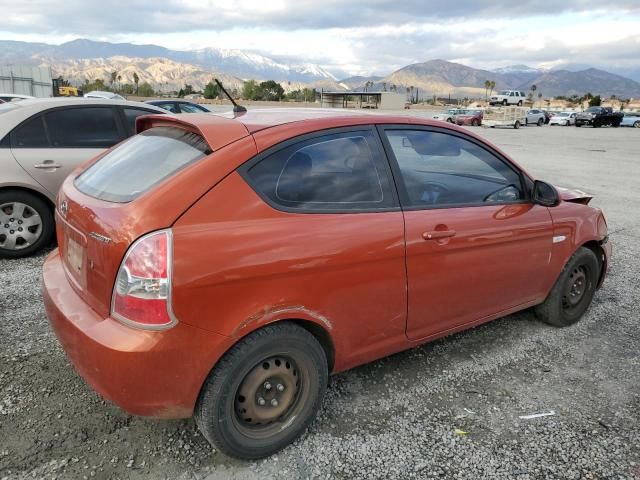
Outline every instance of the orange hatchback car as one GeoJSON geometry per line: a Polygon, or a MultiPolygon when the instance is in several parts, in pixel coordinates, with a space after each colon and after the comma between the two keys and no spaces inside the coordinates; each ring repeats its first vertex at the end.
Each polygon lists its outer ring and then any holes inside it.
{"type": "Polygon", "coordinates": [[[97,157],[68,177],[59,193],[56,212],[58,247],[44,264],[43,285],[47,313],[52,326],[75,368],[97,392],[132,414],[166,418],[194,417],[207,440],[229,455],[250,459],[271,455],[303,433],[318,411],[330,373],[335,373],[535,305],[538,317],[554,326],[567,326],[581,319],[603,279],[611,249],[602,211],[589,206],[590,196],[536,181],[499,149],[458,126],[418,118],[298,109],[294,110],[258,110],[236,115],[145,116],[137,119],[138,134],[97,157]]]}

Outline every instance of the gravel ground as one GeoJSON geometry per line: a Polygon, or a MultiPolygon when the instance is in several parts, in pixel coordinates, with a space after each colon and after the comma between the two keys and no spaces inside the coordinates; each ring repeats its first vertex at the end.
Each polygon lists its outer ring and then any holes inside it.
{"type": "Polygon", "coordinates": [[[18,261],[0,261],[0,479],[37,478],[111,478],[198,479],[397,478],[640,479],[640,334],[637,327],[640,314],[640,192],[640,132],[634,129],[531,127],[517,131],[475,129],[511,154],[537,176],[560,185],[581,188],[596,194],[594,203],[606,211],[615,252],[608,279],[580,324],[566,329],[555,329],[536,322],[531,312],[523,312],[332,377],[319,418],[299,441],[275,456],[259,462],[240,463],[212,450],[190,421],[157,421],[128,416],[96,396],[72,370],[47,323],[40,296],[40,273],[44,255],[18,261]],[[545,412],[556,414],[524,421],[519,416],[545,412]]]}

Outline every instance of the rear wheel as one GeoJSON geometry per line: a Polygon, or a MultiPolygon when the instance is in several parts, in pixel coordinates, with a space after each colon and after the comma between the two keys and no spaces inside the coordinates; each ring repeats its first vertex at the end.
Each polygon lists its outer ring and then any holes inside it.
{"type": "Polygon", "coordinates": [[[479,124],[478,120],[473,119],[471,123],[472,126],[478,126],[479,124]]]}
{"type": "Polygon", "coordinates": [[[232,348],[218,363],[203,386],[195,413],[196,424],[210,443],[228,455],[245,459],[256,459],[271,455],[289,444],[303,433],[315,416],[322,400],[328,377],[327,359],[323,349],[314,336],[300,326],[286,322],[268,326],[249,335],[232,348]]]}
{"type": "Polygon", "coordinates": [[[593,298],[600,272],[601,265],[593,251],[582,246],[569,260],[565,266],[546,300],[535,308],[536,315],[543,321],[553,326],[562,327],[571,325],[577,322],[589,307],[593,298]]]}
{"type": "Polygon", "coordinates": [[[636,121],[635,123],[634,121],[633,127],[638,128],[640,128],[640,121],[636,121]]]}
{"type": "Polygon", "coordinates": [[[31,193],[19,190],[7,190],[0,193],[0,258],[19,258],[28,256],[38,251],[51,243],[55,228],[53,216],[51,209],[43,200],[31,193]]]}
{"type": "Polygon", "coordinates": [[[514,125],[514,129],[519,129],[520,127],[520,122],[518,121],[516,121],[514,125]]]}
{"type": "Polygon", "coordinates": [[[517,105],[519,106],[522,106],[523,103],[521,99],[520,102],[519,100],[517,105]]]}

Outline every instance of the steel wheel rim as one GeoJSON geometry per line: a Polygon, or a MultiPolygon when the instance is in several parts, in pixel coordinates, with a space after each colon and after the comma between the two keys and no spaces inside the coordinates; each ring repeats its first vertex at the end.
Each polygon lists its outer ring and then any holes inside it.
{"type": "Polygon", "coordinates": [[[569,275],[564,288],[562,300],[564,310],[571,310],[579,306],[585,297],[586,293],[590,286],[589,281],[588,270],[584,265],[580,265],[573,268],[569,275]]]}
{"type": "Polygon", "coordinates": [[[36,243],[42,234],[43,226],[42,220],[36,210],[27,204],[19,202],[7,202],[0,205],[0,247],[9,250],[22,250],[36,243]]]}
{"type": "Polygon", "coordinates": [[[296,418],[304,406],[309,396],[308,379],[293,359],[286,355],[274,355],[260,362],[247,372],[235,392],[233,418],[235,425],[242,434],[253,439],[265,439],[281,431],[296,418]]]}

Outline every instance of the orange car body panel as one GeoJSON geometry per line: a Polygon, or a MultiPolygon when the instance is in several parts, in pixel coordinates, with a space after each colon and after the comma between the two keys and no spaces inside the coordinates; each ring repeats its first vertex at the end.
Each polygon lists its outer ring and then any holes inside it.
{"type": "MultiPolygon", "coordinates": [[[[333,346],[333,372],[337,372],[542,302],[551,289],[564,264],[580,245],[606,237],[606,225],[599,210],[567,200],[552,208],[523,203],[497,206],[360,213],[315,214],[282,212],[268,205],[235,170],[255,155],[293,137],[332,128],[360,125],[411,124],[454,130],[479,140],[478,136],[454,125],[412,117],[365,115],[300,109],[293,111],[252,111],[242,115],[190,115],[177,119],[164,116],[141,117],[136,124],[139,131],[166,124],[200,133],[215,151],[129,203],[113,204],[84,195],[72,185],[82,167],[66,180],[59,194],[58,204],[65,203],[65,214],[56,209],[58,247],[45,262],[43,281],[45,305],[52,326],[77,370],[98,392],[133,414],[177,418],[191,415],[201,387],[212,367],[231,346],[249,333],[269,323],[290,319],[308,322],[325,331],[333,346]],[[173,233],[172,309],[179,321],[175,327],[162,331],[137,330],[110,317],[110,302],[117,270],[129,246],[143,234],[170,227],[173,233]],[[83,249],[83,262],[74,270],[66,254],[71,239],[83,249]],[[457,231],[454,237],[427,242],[422,234],[446,228],[457,231]],[[554,236],[566,236],[566,241],[553,243],[554,236]]],[[[606,256],[610,254],[610,244],[603,245],[606,256]]]]}

